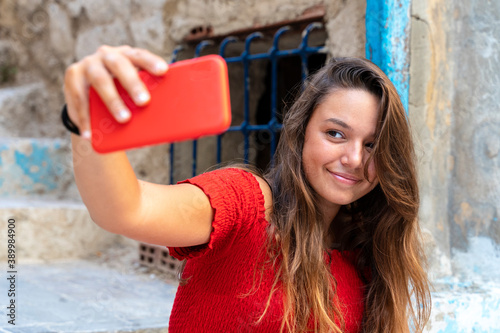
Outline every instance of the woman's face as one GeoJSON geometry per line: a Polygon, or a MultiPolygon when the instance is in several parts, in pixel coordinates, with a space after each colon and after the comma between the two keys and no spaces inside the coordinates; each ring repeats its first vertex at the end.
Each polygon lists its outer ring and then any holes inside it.
{"type": "Polygon", "coordinates": [[[364,166],[369,156],[375,138],[378,115],[378,99],[373,95],[363,90],[351,89],[342,89],[330,93],[315,109],[306,128],[302,159],[303,166],[306,177],[313,188],[321,198],[321,205],[326,209],[332,209],[336,212],[339,207],[353,202],[370,192],[377,185],[378,181],[373,160],[368,167],[368,180],[364,178],[364,166]]]}

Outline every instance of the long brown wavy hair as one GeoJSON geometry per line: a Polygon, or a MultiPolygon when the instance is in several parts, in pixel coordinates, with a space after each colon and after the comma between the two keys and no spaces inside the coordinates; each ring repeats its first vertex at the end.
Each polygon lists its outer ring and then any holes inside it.
{"type": "Polygon", "coordinates": [[[332,60],[307,81],[303,91],[285,115],[281,136],[276,153],[274,166],[264,175],[272,190],[273,204],[266,251],[277,272],[272,290],[281,284],[284,298],[284,316],[281,329],[291,332],[305,332],[311,329],[311,322],[315,332],[342,332],[345,327],[340,305],[336,296],[336,282],[325,260],[325,252],[328,246],[324,241],[328,233],[333,233],[341,251],[348,250],[358,254],[355,263],[359,275],[366,285],[363,332],[397,332],[422,331],[430,313],[430,296],[417,218],[419,203],[414,150],[409,126],[402,103],[394,86],[383,72],[371,62],[365,59],[342,58],[332,60]],[[379,101],[379,115],[376,138],[370,157],[364,168],[365,179],[369,162],[374,161],[379,184],[368,194],[347,206],[343,206],[332,223],[330,230],[324,230],[323,220],[317,204],[318,198],[305,176],[302,164],[302,153],[306,128],[313,111],[332,92],[341,89],[360,89],[375,95],[379,101]]]}

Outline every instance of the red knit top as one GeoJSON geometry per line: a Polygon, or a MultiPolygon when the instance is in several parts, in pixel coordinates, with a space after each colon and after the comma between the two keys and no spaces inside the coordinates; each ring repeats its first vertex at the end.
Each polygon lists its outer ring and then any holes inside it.
{"type": "MultiPolygon", "coordinates": [[[[171,255],[179,259],[188,259],[183,274],[183,278],[189,278],[187,284],[178,288],[170,318],[169,333],[188,332],[279,332],[283,310],[282,295],[279,289],[274,295],[264,320],[256,324],[266,305],[274,275],[272,269],[265,269],[261,282],[259,268],[262,267],[262,250],[266,240],[266,227],[268,223],[265,218],[264,198],[256,178],[248,172],[238,169],[222,169],[203,174],[185,181],[201,188],[208,197],[215,212],[211,237],[207,244],[187,248],[169,247],[171,255]],[[254,276],[255,265],[259,265],[254,276]]],[[[351,262],[334,249],[329,253],[332,273],[337,282],[337,291],[346,324],[346,332],[360,332],[364,307],[363,284],[351,262]]]]}

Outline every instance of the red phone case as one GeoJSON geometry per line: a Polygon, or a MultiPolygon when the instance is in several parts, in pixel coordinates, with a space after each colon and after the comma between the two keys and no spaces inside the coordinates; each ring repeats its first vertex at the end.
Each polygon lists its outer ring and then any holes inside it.
{"type": "Polygon", "coordinates": [[[181,61],[171,64],[166,74],[160,77],[154,76],[144,71],[140,71],[139,75],[151,93],[151,99],[148,105],[141,107],[136,106],[129,95],[115,78],[115,84],[120,95],[133,115],[128,122],[124,124],[117,122],[111,115],[101,99],[92,87],[89,93],[89,101],[92,135],[92,146],[98,152],[103,153],[169,142],[173,142],[198,138],[205,135],[221,134],[230,126],[231,118],[229,88],[226,61],[218,55],[208,55],[202,57],[181,61]]]}

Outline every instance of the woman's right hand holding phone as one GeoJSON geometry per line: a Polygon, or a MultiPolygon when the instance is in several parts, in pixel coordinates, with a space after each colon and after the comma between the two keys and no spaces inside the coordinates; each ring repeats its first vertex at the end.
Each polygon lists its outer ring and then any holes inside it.
{"type": "Polygon", "coordinates": [[[89,113],[89,86],[94,88],[114,117],[119,122],[127,122],[130,118],[131,114],[116,89],[113,79],[116,78],[130,95],[133,101],[139,106],[147,104],[151,98],[148,91],[138,75],[138,69],[143,69],[154,75],[162,75],[166,73],[168,65],[162,58],[146,50],[127,46],[112,47],[108,46],[101,46],[96,52],[69,66],[66,70],[64,84],[64,92],[68,110],[68,114],[72,122],[76,124],[80,130],[81,136],[90,141],[91,135],[89,113]]]}

